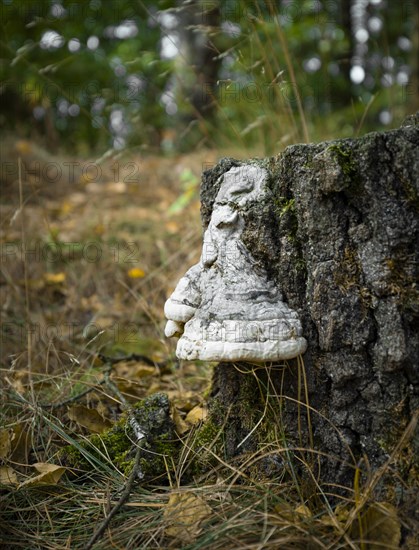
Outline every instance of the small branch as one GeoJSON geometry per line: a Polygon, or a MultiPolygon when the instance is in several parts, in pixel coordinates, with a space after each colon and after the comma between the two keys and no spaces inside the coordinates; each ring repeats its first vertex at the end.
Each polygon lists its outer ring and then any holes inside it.
{"type": "MultiPolygon", "coordinates": [[[[169,363],[170,359],[165,361],[157,362],[144,355],[134,353],[126,356],[112,357],[99,353],[98,357],[107,367],[105,374],[105,378],[96,384],[96,386],[89,388],[78,394],[72,397],[58,403],[42,403],[38,405],[42,408],[57,409],[72,403],[84,397],[96,389],[96,387],[104,384],[108,385],[112,384],[109,377],[113,365],[123,361],[131,361],[129,360],[141,361],[150,366],[153,366],[160,369],[165,367],[169,363]]],[[[127,406],[128,404],[115,385],[112,385],[112,389],[118,396],[121,402],[127,406]]]]}
{"type": "Polygon", "coordinates": [[[141,361],[150,366],[158,367],[159,368],[163,368],[168,365],[171,359],[159,362],[153,360],[147,356],[140,354],[135,354],[135,353],[125,356],[112,357],[99,353],[98,358],[104,363],[108,364],[113,365],[122,361],[141,361]]]}
{"type": "MultiPolygon", "coordinates": [[[[60,402],[56,403],[41,403],[38,405],[42,408],[47,408],[54,409],[62,407],[74,402],[77,401],[90,393],[96,389],[96,386],[89,388],[78,394],[72,397],[60,402]]],[[[99,382],[98,381],[97,385],[101,385],[105,382],[103,380],[99,382]]]]}
{"type": "Polygon", "coordinates": [[[139,472],[139,467],[141,452],[141,445],[138,445],[135,456],[134,463],[132,470],[119,499],[115,506],[111,510],[108,516],[103,521],[99,527],[94,533],[90,539],[86,547],[86,550],[90,550],[97,541],[101,538],[108,527],[112,519],[129,499],[135,480],[138,476],[139,472]]]}
{"type": "Polygon", "coordinates": [[[63,401],[56,403],[41,403],[38,405],[42,408],[46,408],[55,409],[62,407],[79,400],[98,388],[96,387],[107,383],[107,379],[112,369],[112,365],[108,365],[104,373],[104,377],[101,381],[97,382],[94,386],[83,391],[78,394],[63,401]]]}
{"type": "Polygon", "coordinates": [[[101,538],[108,527],[112,519],[128,500],[136,479],[142,479],[144,475],[140,468],[140,460],[142,448],[141,441],[145,439],[146,435],[136,420],[133,408],[122,394],[117,386],[110,378],[110,374],[112,369],[112,365],[122,360],[100,356],[101,360],[107,364],[109,368],[105,371],[103,381],[100,382],[104,384],[118,397],[124,410],[126,410],[129,416],[129,423],[133,430],[136,438],[136,444],[137,446],[132,470],[119,499],[117,503],[111,510],[109,514],[94,533],[86,546],[86,550],[90,550],[97,541],[101,538]]]}
{"type": "Polygon", "coordinates": [[[118,396],[121,402],[129,409],[129,405],[116,386],[110,380],[109,375],[112,369],[112,366],[122,361],[129,361],[133,360],[137,361],[141,361],[148,365],[161,369],[168,365],[171,359],[159,362],[154,361],[150,358],[144,355],[134,353],[126,356],[112,357],[99,353],[98,357],[107,367],[104,373],[104,379],[96,383],[96,385],[83,391],[76,395],[58,403],[41,403],[38,405],[42,408],[57,409],[72,403],[81,399],[93,391],[95,391],[98,386],[105,384],[109,386],[112,385],[112,389],[118,396]]]}

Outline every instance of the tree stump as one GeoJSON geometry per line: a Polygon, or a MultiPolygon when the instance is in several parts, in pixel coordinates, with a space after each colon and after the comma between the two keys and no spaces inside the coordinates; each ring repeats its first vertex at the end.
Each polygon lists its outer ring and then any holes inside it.
{"type": "MultiPolygon", "coordinates": [[[[419,438],[416,423],[419,405],[418,330],[419,301],[417,287],[419,180],[419,133],[416,114],[399,129],[381,133],[372,133],[358,139],[344,139],[316,144],[290,146],[279,156],[255,162],[270,171],[269,198],[252,205],[245,214],[246,226],[242,238],[253,257],[280,287],[286,301],[300,316],[308,348],[303,357],[276,364],[221,363],[215,368],[209,419],[224,428],[226,454],[229,458],[266,447],[266,457],[257,464],[265,475],[285,469],[322,487],[326,494],[341,493],[343,487],[354,490],[357,470],[365,482],[385,465],[385,472],[373,481],[375,493],[388,494],[386,479],[392,478],[393,496],[398,502],[416,498],[418,475],[419,438]]],[[[221,174],[246,162],[223,158],[217,166],[203,174],[201,191],[203,229],[208,226],[221,174]]]]}

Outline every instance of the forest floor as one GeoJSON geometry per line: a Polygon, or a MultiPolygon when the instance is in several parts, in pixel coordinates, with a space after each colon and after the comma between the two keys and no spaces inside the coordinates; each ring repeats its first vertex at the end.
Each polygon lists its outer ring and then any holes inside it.
{"type": "MultiPolygon", "coordinates": [[[[201,362],[179,363],[174,357],[175,342],[165,339],[163,305],[182,274],[199,259],[202,235],[199,211],[199,184],[201,171],[215,165],[219,156],[215,150],[174,157],[125,157],[90,162],[51,156],[31,142],[11,139],[4,145],[0,237],[2,259],[0,278],[1,324],[0,516],[1,520],[0,543],[1,547],[33,549],[85,548],[118,503],[128,476],[104,456],[104,470],[75,471],[61,462],[60,448],[86,439],[92,434],[102,434],[119,420],[125,404],[132,404],[160,391],[168,395],[178,436],[187,450],[193,433],[205,421],[207,396],[212,366],[201,362]],[[107,359],[114,361],[109,372],[107,359]]],[[[323,502],[315,504],[303,501],[294,480],[254,479],[218,454],[211,470],[200,476],[187,475],[189,453],[181,453],[177,463],[168,468],[168,475],[132,485],[129,500],[120,508],[92,548],[186,548],[190,549],[267,548],[398,548],[403,527],[390,505],[376,503],[360,511],[356,501],[338,503],[333,509],[323,502]]],[[[406,541],[405,548],[415,548],[415,541],[406,541]]]]}

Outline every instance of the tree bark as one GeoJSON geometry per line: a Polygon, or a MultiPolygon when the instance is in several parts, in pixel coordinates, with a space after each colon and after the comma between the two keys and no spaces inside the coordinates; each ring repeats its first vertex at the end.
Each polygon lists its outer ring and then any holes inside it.
{"type": "MultiPolygon", "coordinates": [[[[418,332],[419,303],[417,288],[419,181],[419,130],[416,115],[402,128],[384,133],[373,133],[360,138],[289,147],[279,156],[259,161],[270,173],[271,194],[269,201],[254,203],[247,211],[243,240],[253,256],[279,285],[288,304],[299,313],[309,346],[304,356],[278,365],[261,365],[221,363],[215,368],[210,406],[210,420],[224,428],[226,457],[235,457],[262,449],[267,450],[256,466],[266,474],[283,471],[306,480],[308,488],[319,482],[327,494],[353,490],[356,469],[360,468],[365,481],[371,472],[390,462],[391,466],[375,485],[376,493],[389,495],[387,480],[390,475],[411,506],[417,492],[411,488],[418,482],[419,433],[414,427],[419,407],[418,332]]],[[[234,166],[247,163],[224,158],[216,167],[203,174],[201,193],[203,226],[207,227],[219,185],[219,176],[234,166]]]]}

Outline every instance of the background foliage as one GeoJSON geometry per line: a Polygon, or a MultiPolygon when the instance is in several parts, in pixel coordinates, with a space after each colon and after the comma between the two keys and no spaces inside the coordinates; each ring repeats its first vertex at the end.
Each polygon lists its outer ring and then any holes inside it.
{"type": "Polygon", "coordinates": [[[61,146],[83,153],[136,146],[157,151],[188,150],[200,143],[212,146],[233,143],[241,147],[263,147],[265,153],[272,153],[285,144],[316,139],[330,132],[336,137],[397,124],[406,113],[417,108],[417,4],[412,0],[393,2],[389,0],[284,0],[280,1],[196,0],[190,2],[134,0],[1,0],[1,126],[20,132],[21,137],[43,136],[49,148],[61,146]]]}

